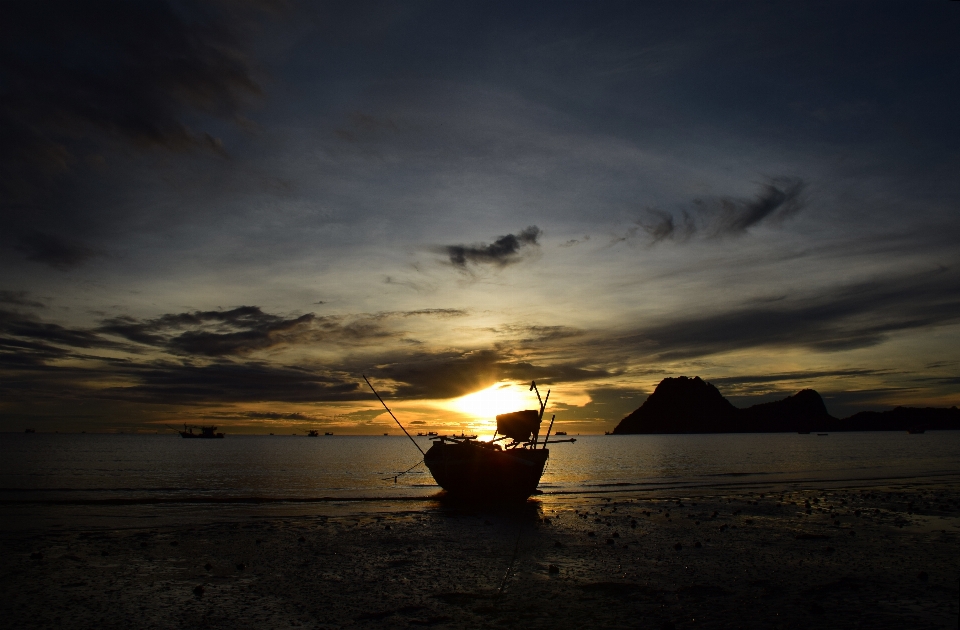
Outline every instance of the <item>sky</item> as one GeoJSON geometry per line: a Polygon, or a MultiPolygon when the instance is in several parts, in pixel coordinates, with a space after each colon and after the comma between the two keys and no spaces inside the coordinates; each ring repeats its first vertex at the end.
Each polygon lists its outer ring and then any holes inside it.
{"type": "Polygon", "coordinates": [[[548,2],[62,1],[4,3],[0,39],[0,431],[165,431],[168,424],[215,424],[228,433],[328,431],[367,434],[399,431],[362,380],[365,374],[410,430],[492,432],[494,414],[537,406],[528,384],[535,379],[560,430],[589,434],[611,429],[667,376],[701,376],[741,408],[815,388],[837,418],[863,410],[960,404],[960,4],[948,2],[548,2]]]}

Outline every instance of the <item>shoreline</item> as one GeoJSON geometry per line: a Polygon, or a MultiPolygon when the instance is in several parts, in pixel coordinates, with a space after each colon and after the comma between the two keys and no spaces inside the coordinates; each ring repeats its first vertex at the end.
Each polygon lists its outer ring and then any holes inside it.
{"type": "Polygon", "coordinates": [[[122,506],[107,510],[100,525],[83,525],[81,515],[102,510],[83,505],[60,516],[66,521],[6,532],[0,584],[7,595],[0,611],[15,627],[360,627],[409,626],[490,628],[671,627],[899,627],[954,628],[958,614],[956,557],[960,557],[960,482],[917,479],[858,486],[702,491],[667,489],[654,493],[629,490],[599,494],[541,495],[516,509],[493,509],[458,505],[436,500],[309,504],[217,506],[197,521],[174,506],[152,506],[138,517],[122,506]]]}

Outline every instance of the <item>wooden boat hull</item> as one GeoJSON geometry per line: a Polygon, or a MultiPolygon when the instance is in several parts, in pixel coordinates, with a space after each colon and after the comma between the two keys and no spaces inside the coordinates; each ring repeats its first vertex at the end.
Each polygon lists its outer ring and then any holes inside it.
{"type": "Polygon", "coordinates": [[[549,455],[549,449],[521,449],[497,450],[474,443],[441,442],[435,442],[425,455],[424,461],[437,483],[451,495],[461,499],[509,501],[525,500],[536,490],[549,455]]]}

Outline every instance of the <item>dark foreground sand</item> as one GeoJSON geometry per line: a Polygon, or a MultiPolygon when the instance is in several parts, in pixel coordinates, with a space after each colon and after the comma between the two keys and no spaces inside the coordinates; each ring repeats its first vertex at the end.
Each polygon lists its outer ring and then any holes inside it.
{"type": "Polygon", "coordinates": [[[891,486],[729,493],[705,490],[676,496],[627,494],[546,496],[512,512],[450,506],[436,501],[368,504],[311,504],[281,515],[276,509],[251,509],[216,522],[220,507],[211,507],[205,524],[108,527],[79,525],[7,528],[0,558],[1,623],[8,628],[334,628],[338,627],[531,628],[824,628],[957,628],[960,587],[960,484],[920,482],[891,486]]]}

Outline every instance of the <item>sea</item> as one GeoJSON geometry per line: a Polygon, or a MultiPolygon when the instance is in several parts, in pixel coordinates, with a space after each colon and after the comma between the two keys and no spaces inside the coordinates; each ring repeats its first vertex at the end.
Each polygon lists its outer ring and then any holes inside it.
{"type": "MultiPolygon", "coordinates": [[[[186,440],[170,434],[88,434],[0,433],[0,502],[6,515],[0,528],[13,528],[80,515],[84,518],[184,518],[268,506],[272,509],[314,509],[321,505],[365,505],[372,509],[431,499],[441,491],[423,464],[421,453],[406,436],[294,436],[234,435],[212,440],[186,440]]],[[[546,503],[563,498],[610,493],[697,495],[770,489],[960,481],[960,431],[941,431],[918,434],[875,432],[816,434],[741,434],[578,436],[575,443],[549,444],[550,456],[535,499],[546,503]]],[[[424,451],[430,447],[429,438],[415,438],[424,451]]]]}

